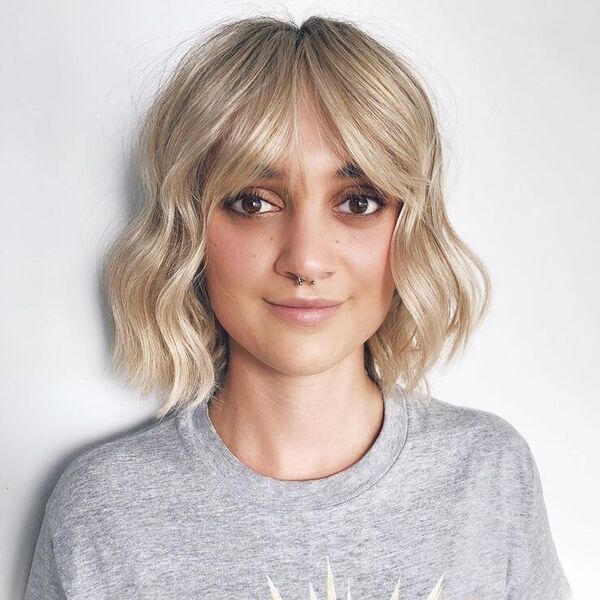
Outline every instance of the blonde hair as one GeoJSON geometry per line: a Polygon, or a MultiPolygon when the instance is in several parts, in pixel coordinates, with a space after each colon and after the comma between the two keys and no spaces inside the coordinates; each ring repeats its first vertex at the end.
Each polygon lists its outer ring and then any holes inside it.
{"type": "Polygon", "coordinates": [[[378,190],[403,202],[393,234],[390,260],[396,289],[390,310],[380,328],[364,345],[365,370],[387,393],[399,379],[410,390],[428,382],[425,377],[450,341],[447,362],[463,349],[472,332],[487,311],[491,285],[484,266],[449,224],[444,205],[441,137],[432,101],[405,59],[349,21],[311,15],[301,26],[272,17],[261,16],[220,22],[189,47],[153,99],[139,132],[137,155],[143,189],[143,207],[110,248],[105,261],[105,285],[115,324],[112,366],[146,394],[156,390],[169,393],[157,414],[158,419],[209,398],[222,384],[228,365],[227,335],[213,313],[204,285],[207,225],[214,208],[259,175],[264,165],[277,164],[297,143],[297,109],[301,97],[309,98],[329,142],[339,155],[351,157],[378,190]]]}

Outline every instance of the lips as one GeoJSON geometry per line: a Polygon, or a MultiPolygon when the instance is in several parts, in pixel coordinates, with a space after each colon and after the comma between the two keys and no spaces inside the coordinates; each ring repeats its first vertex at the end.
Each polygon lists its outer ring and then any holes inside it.
{"type": "Polygon", "coordinates": [[[276,304],[266,301],[275,314],[286,321],[305,326],[313,326],[321,323],[335,314],[340,308],[343,303],[338,303],[333,305],[323,306],[286,306],[276,304]]]}
{"type": "Polygon", "coordinates": [[[291,297],[292,298],[287,298],[272,300],[266,300],[271,304],[279,306],[299,308],[311,308],[315,309],[320,308],[327,308],[341,304],[341,301],[331,299],[315,298],[291,297]]]}

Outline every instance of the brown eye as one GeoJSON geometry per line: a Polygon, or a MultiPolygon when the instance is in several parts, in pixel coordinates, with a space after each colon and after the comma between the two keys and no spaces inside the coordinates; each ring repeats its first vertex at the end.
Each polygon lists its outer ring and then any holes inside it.
{"type": "Polygon", "coordinates": [[[251,218],[255,215],[258,215],[277,211],[261,211],[261,205],[269,204],[274,206],[264,198],[256,193],[246,192],[242,192],[224,202],[224,207],[231,212],[238,216],[251,218]],[[232,207],[239,203],[241,210],[235,209],[232,207]]]}
{"type": "MultiPolygon", "coordinates": [[[[250,218],[262,218],[279,210],[261,210],[261,207],[271,206],[280,209],[267,200],[259,193],[255,191],[242,191],[237,194],[226,199],[223,203],[223,207],[235,217],[250,218]]],[[[344,214],[358,219],[378,216],[390,202],[374,190],[367,188],[350,194],[338,206],[349,204],[350,211],[340,211],[344,214]]]]}
{"type": "Polygon", "coordinates": [[[383,208],[388,203],[386,199],[376,194],[368,194],[356,193],[348,196],[340,205],[348,204],[351,212],[341,211],[356,217],[369,216],[380,212],[383,208]]]}

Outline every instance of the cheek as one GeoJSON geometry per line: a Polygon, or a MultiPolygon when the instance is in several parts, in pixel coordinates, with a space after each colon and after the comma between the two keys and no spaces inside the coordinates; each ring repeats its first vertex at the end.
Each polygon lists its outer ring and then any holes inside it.
{"type": "Polygon", "coordinates": [[[387,301],[393,292],[394,284],[391,272],[390,250],[392,231],[385,229],[374,235],[362,240],[354,245],[347,254],[350,272],[352,273],[356,283],[363,291],[360,295],[369,296],[369,301],[373,301],[377,296],[381,296],[383,301],[387,301]]]}
{"type": "Polygon", "coordinates": [[[381,240],[378,240],[364,248],[364,251],[352,255],[350,260],[356,273],[360,273],[360,279],[373,285],[382,280],[389,269],[388,246],[381,243],[381,240]]]}
{"type": "Polygon", "coordinates": [[[254,274],[261,258],[260,245],[256,243],[255,237],[250,236],[246,238],[240,234],[239,227],[236,231],[223,220],[216,216],[208,229],[207,242],[207,256],[208,262],[207,279],[209,287],[215,295],[222,291],[243,289],[255,281],[254,274]]]}
{"type": "Polygon", "coordinates": [[[252,253],[239,242],[239,236],[234,237],[230,229],[221,223],[218,217],[215,217],[208,228],[207,235],[207,257],[206,284],[209,300],[216,317],[223,327],[228,331],[236,329],[243,303],[240,307],[237,295],[246,283],[244,277],[247,277],[249,257],[252,253]]]}

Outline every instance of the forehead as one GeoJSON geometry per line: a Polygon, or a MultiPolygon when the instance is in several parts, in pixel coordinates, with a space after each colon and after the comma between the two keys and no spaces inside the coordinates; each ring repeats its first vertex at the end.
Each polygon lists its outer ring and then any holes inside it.
{"type": "MultiPolygon", "coordinates": [[[[365,178],[365,173],[357,164],[350,162],[346,162],[341,166],[330,169],[328,173],[332,178],[342,180],[352,180],[365,178]]],[[[264,165],[260,167],[259,178],[264,179],[284,179],[288,173],[286,169],[281,167],[277,168],[273,166],[264,165]]]]}
{"type": "Polygon", "coordinates": [[[287,170],[286,163],[276,165],[261,164],[258,181],[267,181],[274,185],[281,185],[285,188],[297,188],[305,191],[315,186],[324,185],[328,186],[349,185],[366,185],[372,183],[361,168],[355,162],[325,161],[311,161],[307,162],[293,162],[293,170],[287,170]]]}
{"type": "Polygon", "coordinates": [[[315,99],[304,94],[290,117],[291,121],[290,137],[283,144],[284,151],[275,158],[278,153],[272,153],[270,157],[264,156],[259,161],[259,178],[267,180],[284,181],[291,186],[296,181],[300,187],[308,186],[310,181],[327,181],[350,182],[366,179],[365,174],[351,155],[339,135],[335,134],[336,129],[323,113],[315,99]]]}

